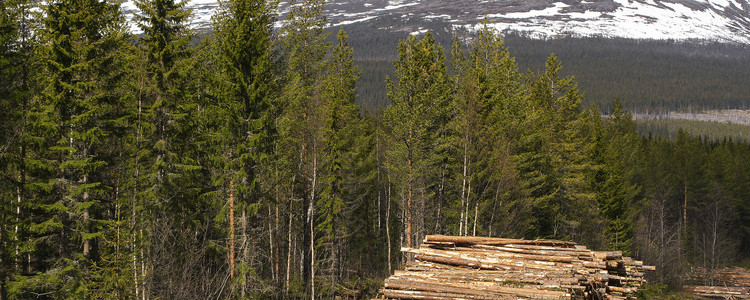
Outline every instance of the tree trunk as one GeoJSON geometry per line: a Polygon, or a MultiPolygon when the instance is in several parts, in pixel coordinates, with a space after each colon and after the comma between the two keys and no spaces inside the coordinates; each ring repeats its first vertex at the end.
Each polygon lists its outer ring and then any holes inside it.
{"type": "MultiPolygon", "coordinates": [[[[90,232],[89,226],[90,218],[90,213],[87,207],[83,212],[82,218],[83,226],[83,234],[86,234],[90,232]]],[[[90,239],[86,238],[83,241],[83,248],[82,252],[83,256],[88,258],[89,256],[91,246],[90,239]]],[[[84,205],[88,201],[89,197],[89,193],[86,191],[83,192],[82,198],[84,205]]],[[[87,180],[88,179],[87,175],[83,175],[83,183],[84,185],[88,183],[87,180]]],[[[83,154],[85,159],[87,151],[84,148],[83,154]]]]}
{"type": "MultiPolygon", "coordinates": [[[[288,239],[287,256],[286,277],[284,286],[287,293],[288,292],[291,276],[292,250],[293,252],[292,235],[292,227],[293,215],[292,211],[293,205],[293,193],[289,197],[288,218],[288,232],[287,237],[288,239]]],[[[292,179],[292,183],[295,181],[292,179]]]]}
{"type": "Polygon", "coordinates": [[[683,232],[686,232],[688,223],[687,219],[687,215],[688,195],[688,188],[687,179],[685,180],[684,189],[684,196],[683,215],[683,232]]]}
{"type": "Polygon", "coordinates": [[[315,241],[314,222],[314,205],[316,188],[317,180],[317,156],[316,149],[314,147],[313,157],[312,180],[311,193],[309,204],[309,220],[310,240],[310,244],[309,244],[311,256],[310,257],[310,272],[311,300],[315,300],[315,249],[314,245],[315,241]]]}
{"type": "MultiPolygon", "coordinates": [[[[250,249],[248,235],[248,223],[247,210],[244,206],[240,206],[244,208],[240,211],[242,211],[241,220],[242,252],[242,256],[241,261],[248,263],[250,255],[250,249]]],[[[244,298],[248,293],[248,285],[247,274],[243,273],[244,278],[241,279],[241,296],[244,298]]]]}
{"type": "Polygon", "coordinates": [[[413,192],[413,162],[410,153],[408,161],[408,197],[407,197],[405,222],[406,227],[405,231],[406,245],[408,247],[413,247],[412,242],[412,214],[413,192]]]}
{"type": "Polygon", "coordinates": [[[141,94],[143,82],[143,78],[141,77],[139,88],[137,124],[136,141],[136,151],[134,159],[133,194],[131,201],[130,240],[131,240],[132,266],[133,271],[134,299],[139,299],[140,289],[138,262],[137,240],[136,236],[137,216],[137,201],[139,177],[139,163],[142,121],[142,101],[141,94]]]}
{"type": "Polygon", "coordinates": [[[466,203],[468,198],[466,193],[467,185],[468,159],[468,132],[465,136],[464,144],[463,167],[462,177],[461,206],[460,220],[459,231],[459,235],[465,235],[465,229],[468,225],[466,222],[466,216],[467,212],[465,208],[467,204],[466,203]]]}
{"type": "Polygon", "coordinates": [[[269,260],[271,272],[271,277],[273,282],[277,282],[277,275],[278,277],[277,271],[275,267],[275,261],[274,263],[275,253],[278,251],[277,246],[274,245],[273,220],[271,205],[269,203],[268,208],[268,231],[269,245],[270,251],[269,260]]]}
{"type": "Polygon", "coordinates": [[[275,214],[274,224],[275,230],[274,228],[274,233],[275,244],[277,245],[277,249],[275,253],[274,260],[274,268],[277,275],[276,278],[276,285],[278,286],[281,281],[280,266],[280,254],[279,254],[281,250],[280,246],[279,233],[280,213],[279,208],[279,202],[280,198],[278,192],[278,186],[276,190],[275,214]]]}
{"type": "MultiPolygon", "coordinates": [[[[308,292],[310,288],[311,268],[310,270],[311,262],[311,255],[309,246],[311,243],[311,231],[308,229],[312,228],[308,224],[312,223],[311,206],[309,195],[302,195],[303,204],[301,209],[303,213],[303,221],[302,225],[303,239],[301,248],[302,256],[302,263],[300,266],[302,273],[306,292],[308,292]]],[[[306,167],[302,166],[303,162],[307,161],[306,153],[307,155],[306,147],[303,148],[300,154],[300,161],[299,171],[304,174],[302,180],[305,181],[309,178],[306,174],[306,167]]]]}
{"type": "Polygon", "coordinates": [[[385,226],[386,230],[387,250],[387,260],[389,276],[393,272],[392,267],[391,251],[392,247],[391,243],[390,226],[391,199],[391,190],[390,175],[388,179],[387,195],[386,199],[387,203],[386,204],[387,208],[386,209],[385,226]]]}
{"type": "Polygon", "coordinates": [[[22,203],[23,198],[22,193],[22,188],[18,188],[17,203],[15,211],[16,217],[15,215],[14,234],[15,249],[14,249],[16,257],[15,262],[15,270],[18,271],[20,266],[19,260],[21,259],[20,253],[19,240],[18,236],[19,234],[19,227],[21,211],[20,207],[22,203]]]}
{"type": "Polygon", "coordinates": [[[378,226],[377,224],[378,232],[378,237],[382,236],[381,224],[382,220],[381,212],[382,212],[381,200],[383,193],[382,187],[381,170],[380,142],[380,136],[379,138],[377,127],[375,132],[376,138],[376,143],[375,150],[377,177],[378,196],[377,200],[378,216],[378,226]]]}
{"type": "Polygon", "coordinates": [[[477,227],[478,219],[478,211],[479,201],[476,201],[475,206],[475,211],[473,229],[473,236],[476,236],[477,227]]]}
{"type": "Polygon", "coordinates": [[[229,209],[229,239],[228,252],[229,268],[229,272],[230,280],[234,280],[235,258],[235,235],[234,212],[234,178],[230,178],[229,187],[229,197],[228,201],[229,209]]]}
{"type": "Polygon", "coordinates": [[[438,193],[438,207],[436,217],[435,219],[434,234],[440,233],[441,227],[440,227],[442,220],[441,218],[442,214],[442,207],[446,200],[445,197],[446,175],[448,165],[446,161],[441,169],[440,181],[438,193]]]}

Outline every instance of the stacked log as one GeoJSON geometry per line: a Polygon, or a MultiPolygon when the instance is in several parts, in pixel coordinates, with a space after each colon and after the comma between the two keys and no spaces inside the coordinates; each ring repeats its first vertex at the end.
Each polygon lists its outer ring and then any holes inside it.
{"type": "Polygon", "coordinates": [[[688,285],[684,287],[685,291],[692,293],[698,296],[711,298],[726,299],[750,299],[750,270],[739,267],[727,267],[710,272],[702,268],[696,268],[691,273],[690,280],[696,283],[714,283],[710,286],[688,285]]]}
{"type": "Polygon", "coordinates": [[[703,297],[725,299],[750,299],[750,287],[719,286],[685,286],[685,291],[692,293],[697,296],[703,297]]]}
{"type": "Polygon", "coordinates": [[[720,282],[724,285],[728,286],[745,287],[750,287],[750,270],[744,268],[738,267],[728,267],[716,271],[716,276],[720,282]]]}
{"type": "Polygon", "coordinates": [[[398,271],[386,281],[380,295],[386,299],[576,299],[622,299],[633,298],[636,291],[646,281],[643,277],[645,271],[655,269],[628,257],[623,257],[621,252],[605,252],[593,251],[571,242],[548,240],[527,240],[496,238],[429,235],[419,249],[403,248],[402,251],[415,259],[408,263],[403,271],[398,271]]]}

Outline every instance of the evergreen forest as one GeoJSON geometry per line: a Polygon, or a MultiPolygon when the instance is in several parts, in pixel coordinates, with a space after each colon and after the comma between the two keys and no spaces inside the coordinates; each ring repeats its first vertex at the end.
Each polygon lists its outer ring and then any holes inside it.
{"type": "Polygon", "coordinates": [[[117,2],[102,0],[1,0],[0,4],[0,299],[295,299],[368,298],[378,291],[384,279],[405,262],[400,247],[416,247],[427,234],[570,240],[597,250],[618,250],[658,267],[649,278],[654,293],[678,289],[692,268],[716,269],[727,265],[750,265],[750,143],[744,140],[695,136],[681,130],[667,137],[640,136],[628,110],[613,95],[602,115],[598,106],[587,106],[576,80],[563,70],[564,62],[548,52],[537,71],[522,71],[501,37],[486,26],[469,39],[456,39],[445,48],[432,33],[401,36],[382,91],[390,103],[381,109],[361,109],[357,81],[365,76],[344,29],[327,30],[322,0],[294,0],[290,12],[280,21],[273,0],[222,0],[209,32],[195,32],[186,25],[191,17],[183,2],[172,0],[136,0],[138,35],[131,33],[117,2]]]}

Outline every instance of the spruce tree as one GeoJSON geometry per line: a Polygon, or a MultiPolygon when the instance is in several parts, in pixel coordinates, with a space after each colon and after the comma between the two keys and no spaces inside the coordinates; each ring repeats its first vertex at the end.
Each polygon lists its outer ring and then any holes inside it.
{"type": "Polygon", "coordinates": [[[205,132],[198,121],[203,119],[203,111],[196,102],[191,72],[194,66],[193,51],[190,44],[193,33],[186,27],[191,12],[185,8],[186,1],[178,2],[171,0],[140,0],[135,3],[140,12],[135,19],[143,33],[139,39],[142,61],[144,65],[143,87],[139,92],[137,125],[139,129],[138,174],[134,207],[142,207],[141,213],[137,215],[136,226],[142,234],[144,252],[136,258],[143,261],[136,277],[144,282],[136,284],[142,288],[139,294],[148,296],[171,295],[175,297],[191,297],[200,294],[197,286],[180,284],[176,275],[185,272],[196,274],[201,272],[198,258],[205,253],[207,245],[199,239],[190,238],[196,231],[209,234],[210,230],[203,228],[210,217],[202,212],[205,207],[199,196],[205,193],[208,177],[199,162],[202,136],[205,132]],[[191,256],[184,255],[184,251],[191,251],[191,256]]]}
{"type": "Polygon", "coordinates": [[[623,253],[631,253],[632,249],[631,245],[633,233],[632,224],[634,216],[637,211],[637,203],[636,198],[640,191],[639,185],[634,184],[634,176],[635,170],[632,166],[637,165],[640,145],[635,130],[635,124],[629,112],[625,111],[620,101],[614,101],[613,108],[607,120],[601,140],[594,143],[601,143],[602,148],[595,159],[596,163],[602,166],[594,177],[597,191],[597,199],[600,211],[607,220],[606,240],[608,249],[623,251],[623,253]]]}
{"type": "Polygon", "coordinates": [[[51,291],[55,297],[84,297],[92,282],[91,265],[97,261],[103,252],[99,244],[103,229],[100,221],[107,217],[102,214],[108,200],[105,193],[108,188],[103,170],[107,165],[104,150],[107,140],[107,110],[118,104],[108,87],[116,78],[110,71],[117,45],[111,41],[118,39],[117,26],[119,19],[119,7],[105,2],[93,1],[54,1],[45,6],[45,16],[41,33],[49,42],[43,45],[43,57],[47,73],[38,108],[29,107],[28,115],[33,144],[32,154],[27,164],[38,165],[28,172],[37,180],[29,189],[30,198],[27,215],[30,234],[28,238],[29,255],[36,263],[26,268],[35,275],[15,277],[11,285],[11,294],[21,296],[27,293],[40,293],[51,291]]]}
{"type": "Polygon", "coordinates": [[[26,129],[27,110],[30,101],[32,81],[31,74],[36,61],[31,58],[33,47],[30,32],[31,19],[30,11],[32,4],[26,1],[3,1],[0,5],[0,145],[0,175],[0,232],[0,298],[7,299],[6,283],[12,275],[22,272],[22,248],[25,230],[23,214],[26,210],[27,173],[26,160],[26,152],[29,136],[26,129]]]}
{"type": "Polygon", "coordinates": [[[273,68],[275,61],[273,50],[273,5],[265,1],[249,0],[236,0],[222,3],[214,24],[218,66],[221,73],[220,79],[220,90],[216,98],[216,102],[211,104],[214,111],[212,117],[218,130],[216,144],[217,163],[214,181],[220,188],[220,196],[228,198],[228,230],[229,236],[228,255],[230,279],[238,275],[240,286],[240,296],[245,296],[247,291],[246,283],[253,269],[258,267],[252,245],[258,242],[248,238],[249,230],[250,206],[257,212],[262,193],[259,169],[267,169],[266,164],[270,163],[269,155],[272,154],[276,131],[275,126],[274,79],[273,68]],[[237,199],[237,208],[242,231],[238,235],[242,237],[238,244],[235,238],[235,199],[237,199]],[[238,256],[234,253],[236,245],[244,245],[238,256]],[[235,269],[236,259],[242,267],[235,269]]]}
{"type": "Polygon", "coordinates": [[[339,278],[343,264],[341,252],[343,248],[342,237],[346,235],[343,219],[343,211],[345,207],[345,199],[351,198],[346,192],[347,175],[355,172],[351,164],[354,132],[358,124],[357,113],[359,108],[354,101],[357,95],[356,84],[359,74],[353,63],[352,50],[348,44],[348,38],[344,30],[340,29],[337,35],[338,44],[332,51],[332,56],[329,63],[322,92],[325,98],[325,107],[326,122],[323,135],[323,170],[321,178],[323,186],[317,205],[321,210],[316,228],[323,233],[318,242],[319,246],[325,245],[328,249],[328,272],[330,276],[330,285],[334,286],[339,278]]]}
{"type": "Polygon", "coordinates": [[[315,297],[315,224],[315,205],[322,185],[319,178],[322,167],[321,154],[324,149],[322,141],[326,118],[324,110],[325,100],[322,94],[322,86],[326,65],[328,61],[326,56],[332,46],[326,42],[328,35],[324,30],[326,23],[324,13],[324,1],[320,0],[291,1],[292,6],[282,29],[284,39],[281,43],[286,56],[287,70],[284,77],[285,84],[282,90],[283,112],[280,122],[281,144],[290,146],[279,154],[282,159],[296,166],[295,188],[302,195],[302,214],[303,218],[302,231],[303,235],[302,252],[303,261],[302,276],[308,296],[315,297]]]}
{"type": "Polygon", "coordinates": [[[537,237],[560,238],[583,238],[583,232],[588,230],[587,238],[595,238],[590,231],[594,226],[588,224],[581,224],[581,221],[594,220],[595,205],[593,192],[588,184],[588,178],[596,167],[591,162],[588,146],[592,124],[591,111],[581,111],[579,107],[582,97],[572,77],[562,77],[562,67],[556,56],[551,54],[545,64],[545,70],[529,83],[529,96],[528,111],[523,122],[530,130],[521,136],[517,157],[519,170],[526,190],[531,199],[533,219],[529,235],[537,237]]]}

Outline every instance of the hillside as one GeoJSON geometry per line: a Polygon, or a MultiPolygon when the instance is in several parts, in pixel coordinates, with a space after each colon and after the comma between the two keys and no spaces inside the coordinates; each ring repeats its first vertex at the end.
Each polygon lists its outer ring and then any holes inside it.
{"type": "MultiPolygon", "coordinates": [[[[730,43],[750,43],[750,5],[747,0],[595,0],[588,1],[564,0],[513,0],[509,1],[481,0],[428,1],[418,0],[376,0],[360,1],[333,0],[326,3],[326,12],[329,28],[358,23],[366,24],[370,28],[385,29],[394,33],[401,32],[412,33],[421,32],[426,28],[439,23],[442,29],[450,31],[475,30],[485,15],[498,31],[524,32],[530,36],[543,39],[573,36],[580,37],[617,37],[637,39],[706,40],[730,43]]],[[[193,10],[194,17],[189,21],[195,28],[206,29],[218,4],[218,0],[188,0],[187,7],[193,10]]],[[[278,13],[283,20],[290,7],[290,0],[279,2],[278,13]]],[[[125,13],[132,19],[132,14],[137,11],[132,0],[123,3],[125,13]]],[[[283,22],[277,22],[275,26],[281,26],[283,22]]]]}

